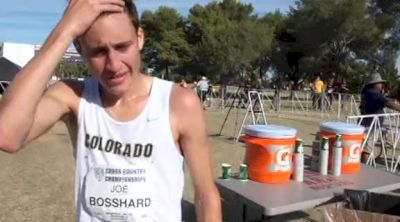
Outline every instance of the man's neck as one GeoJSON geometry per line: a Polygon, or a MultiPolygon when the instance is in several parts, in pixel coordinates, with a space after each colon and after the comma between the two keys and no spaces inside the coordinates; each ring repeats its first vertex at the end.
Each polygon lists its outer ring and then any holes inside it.
{"type": "Polygon", "coordinates": [[[104,105],[107,106],[112,106],[118,104],[122,105],[124,104],[131,103],[138,98],[142,98],[148,96],[151,90],[152,84],[152,77],[139,73],[134,75],[131,78],[129,89],[127,91],[120,95],[114,95],[106,92],[106,90],[102,89],[101,90],[101,101],[102,99],[104,105]]]}

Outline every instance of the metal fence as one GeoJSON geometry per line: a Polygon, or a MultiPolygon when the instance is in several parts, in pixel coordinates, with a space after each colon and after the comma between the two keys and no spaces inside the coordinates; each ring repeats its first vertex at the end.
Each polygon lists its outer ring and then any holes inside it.
{"type": "MultiPolygon", "coordinates": [[[[345,120],[348,115],[359,115],[359,108],[360,96],[355,94],[337,93],[323,94],[314,95],[309,91],[290,91],[286,90],[276,91],[266,89],[268,90],[260,90],[264,107],[267,113],[275,113],[279,115],[290,115],[294,117],[304,117],[315,118],[317,114],[320,118],[329,119],[345,120]]],[[[232,106],[236,108],[246,108],[249,100],[247,92],[249,91],[242,88],[231,86],[229,86],[224,89],[217,87],[209,94],[210,108],[223,110],[232,106]]]]}
{"type": "Polygon", "coordinates": [[[367,150],[370,154],[367,161],[367,164],[376,167],[379,161],[385,166],[386,170],[390,172],[395,173],[399,167],[400,161],[399,145],[400,133],[400,113],[387,113],[383,114],[371,115],[367,115],[347,116],[347,122],[351,123],[355,123],[360,125],[364,120],[369,119],[370,123],[365,132],[365,137],[363,142],[361,146],[362,150],[367,150]]]}

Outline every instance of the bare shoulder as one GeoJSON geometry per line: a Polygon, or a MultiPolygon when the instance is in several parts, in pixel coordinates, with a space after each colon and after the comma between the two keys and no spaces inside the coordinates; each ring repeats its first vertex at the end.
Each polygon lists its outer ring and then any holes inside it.
{"type": "Polygon", "coordinates": [[[83,81],[73,80],[61,80],[49,86],[45,94],[46,97],[51,97],[66,105],[71,109],[75,111],[76,111],[79,100],[83,91],[84,87],[84,83],[83,81]]]}
{"type": "Polygon", "coordinates": [[[171,120],[173,128],[177,134],[175,135],[180,135],[187,134],[194,130],[198,127],[202,128],[205,123],[205,119],[202,107],[199,99],[197,95],[193,91],[189,89],[183,88],[177,85],[174,85],[171,92],[170,106],[170,112],[171,120]]]}
{"type": "Polygon", "coordinates": [[[76,96],[80,96],[80,95],[83,90],[84,86],[84,82],[83,81],[68,79],[66,80],[60,80],[53,84],[49,86],[48,91],[49,92],[55,93],[60,92],[75,94],[76,96]]]}
{"type": "Polygon", "coordinates": [[[171,107],[173,112],[178,112],[178,113],[182,112],[186,113],[192,111],[202,111],[201,105],[200,101],[198,97],[192,90],[185,88],[183,88],[177,85],[172,86],[171,97],[171,103],[172,107],[171,107]]]}

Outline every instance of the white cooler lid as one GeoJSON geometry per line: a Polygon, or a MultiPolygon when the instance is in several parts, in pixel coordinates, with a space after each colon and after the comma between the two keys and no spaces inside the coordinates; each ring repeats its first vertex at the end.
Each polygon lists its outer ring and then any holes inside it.
{"type": "Polygon", "coordinates": [[[347,123],[339,122],[324,122],[320,124],[320,130],[321,132],[325,132],[337,134],[344,134],[348,135],[363,134],[365,130],[365,128],[356,124],[347,123]]]}
{"type": "Polygon", "coordinates": [[[290,138],[294,138],[296,135],[297,131],[296,129],[278,125],[248,125],[244,127],[244,133],[247,135],[260,138],[285,139],[290,138]]]}

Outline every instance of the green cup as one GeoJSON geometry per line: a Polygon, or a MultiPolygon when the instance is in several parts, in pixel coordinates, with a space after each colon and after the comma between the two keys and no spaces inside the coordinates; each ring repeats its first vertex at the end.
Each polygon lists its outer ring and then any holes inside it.
{"type": "Polygon", "coordinates": [[[225,163],[223,163],[222,166],[222,179],[227,180],[231,179],[231,168],[232,168],[231,164],[225,163]]]}
{"type": "Polygon", "coordinates": [[[239,177],[241,181],[248,181],[248,166],[245,164],[240,164],[240,172],[239,177]]]}

